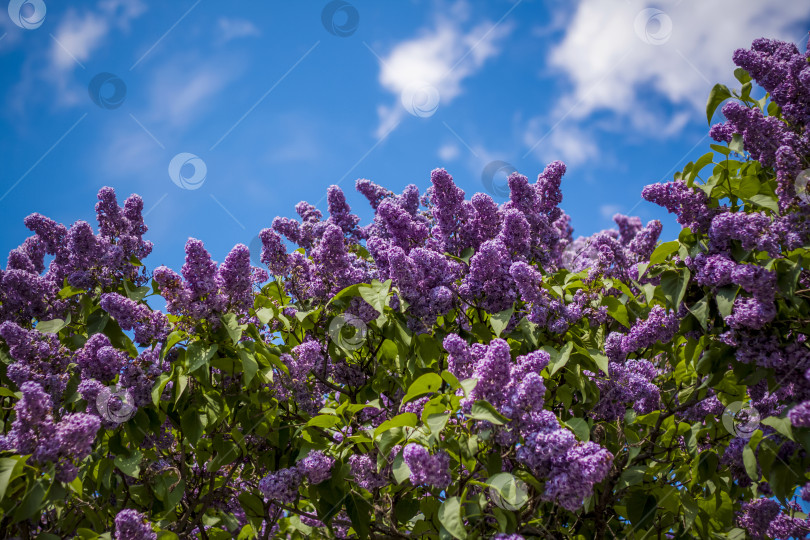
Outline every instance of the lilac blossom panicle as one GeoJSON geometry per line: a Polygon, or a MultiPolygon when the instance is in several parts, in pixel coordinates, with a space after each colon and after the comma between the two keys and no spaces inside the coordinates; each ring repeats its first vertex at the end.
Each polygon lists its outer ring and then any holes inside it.
{"type": "Polygon", "coordinates": [[[145,515],[131,509],[124,509],[117,514],[115,518],[115,540],[157,540],[157,535],[152,529],[151,525],[145,515]]]}
{"type": "Polygon", "coordinates": [[[318,484],[325,481],[331,477],[331,469],[335,461],[332,457],[326,455],[320,451],[311,451],[304,459],[298,462],[297,467],[311,484],[318,484]]]}
{"type": "Polygon", "coordinates": [[[427,448],[417,444],[412,443],[405,446],[403,453],[403,458],[410,471],[410,481],[415,486],[425,485],[432,486],[439,489],[445,489],[450,485],[451,479],[449,468],[449,457],[444,451],[440,451],[433,455],[430,454],[427,448]]]}
{"type": "Polygon", "coordinates": [[[286,504],[292,503],[298,495],[298,489],[302,480],[302,474],[296,467],[281,469],[264,477],[259,483],[259,489],[264,496],[271,501],[277,500],[286,504]]]}

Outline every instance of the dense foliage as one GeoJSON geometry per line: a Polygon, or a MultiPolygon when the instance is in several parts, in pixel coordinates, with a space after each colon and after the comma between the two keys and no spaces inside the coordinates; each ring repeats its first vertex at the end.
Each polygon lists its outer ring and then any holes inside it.
{"type": "Polygon", "coordinates": [[[34,234],[11,252],[0,280],[2,438],[0,442],[0,533],[3,537],[95,539],[382,537],[768,538],[809,535],[810,525],[795,499],[810,500],[810,349],[806,340],[810,327],[810,206],[804,173],[810,157],[810,64],[792,44],[762,39],[734,54],[739,92],[717,84],[708,100],[708,118],[721,104],[726,121],[710,128],[717,145],[666,183],[646,186],[642,196],[674,213],[683,228],[677,240],[660,243],[661,223],[616,215],[617,228],[576,240],[561,205],[564,164],[554,161],[532,182],[517,172],[509,177],[510,200],[500,206],[480,192],[468,200],[445,170],[433,170],[426,194],[409,185],[399,196],[365,179],[356,183],[375,211],[373,222],[361,227],[336,185],[328,189],[328,218],[305,201],[295,207],[301,220],[278,218],[261,233],[263,269],[253,267],[247,246],[237,245],[219,266],[198,240],[189,239],[181,273],[161,266],[149,274],[141,261],[152,251],[135,194],[120,207],[111,188],[99,191],[98,232],[81,220],[68,228],[36,213],[24,221],[34,234]],[[166,300],[166,314],[147,305],[156,294],[166,300]],[[751,98],[754,81],[768,93],[760,100],[751,98]]]}

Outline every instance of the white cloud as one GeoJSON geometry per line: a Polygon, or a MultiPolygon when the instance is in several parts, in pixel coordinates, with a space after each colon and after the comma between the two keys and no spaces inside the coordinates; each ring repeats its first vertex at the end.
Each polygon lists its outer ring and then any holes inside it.
{"type": "Polygon", "coordinates": [[[149,100],[147,110],[143,117],[149,122],[162,124],[170,128],[184,128],[203,116],[208,110],[213,97],[219,93],[237,75],[238,69],[234,62],[210,62],[203,65],[185,55],[178,55],[159,67],[152,76],[148,92],[149,100]]]}
{"type": "Polygon", "coordinates": [[[617,213],[621,212],[622,208],[620,205],[614,204],[604,204],[599,207],[599,212],[602,217],[606,219],[612,219],[612,216],[617,213]]]}
{"type": "Polygon", "coordinates": [[[432,86],[438,92],[439,106],[446,106],[463,91],[462,82],[479,71],[487,60],[499,54],[501,40],[511,32],[513,26],[506,21],[500,24],[484,21],[466,30],[470,7],[464,2],[458,2],[451,7],[448,14],[438,14],[432,28],[423,28],[415,38],[398,43],[389,54],[381,59],[379,82],[384,88],[395,96],[396,102],[393,106],[378,106],[380,121],[377,131],[378,138],[387,132],[408,113],[400,102],[403,92],[416,84],[432,86]]]}
{"type": "Polygon", "coordinates": [[[644,137],[665,138],[679,134],[690,120],[701,118],[709,91],[716,82],[734,84],[732,54],[735,49],[750,46],[752,40],[761,36],[791,41],[806,39],[802,23],[810,14],[810,3],[769,4],[750,0],[717,0],[702,2],[635,0],[624,2],[605,2],[601,0],[582,0],[572,9],[568,7],[556,12],[566,14],[569,20],[562,37],[549,53],[547,62],[550,69],[566,76],[571,90],[563,88],[551,114],[531,118],[524,131],[524,142],[540,160],[567,159],[570,164],[582,163],[599,155],[595,132],[602,131],[639,134],[644,137]],[[592,120],[598,112],[599,123],[592,120]]]}
{"type": "Polygon", "coordinates": [[[632,116],[642,93],[650,88],[673,104],[688,104],[699,110],[704,109],[708,92],[716,81],[730,81],[733,68],[731,56],[735,49],[749,46],[756,37],[764,36],[792,41],[802,38],[802,19],[810,15],[810,3],[802,2],[769,3],[753,0],[715,0],[708,2],[653,2],[649,0],[626,2],[605,2],[601,0],[581,0],[561,42],[549,53],[549,64],[568,76],[574,88],[562,102],[575,118],[582,118],[597,110],[608,110],[632,116]],[[643,10],[654,7],[663,12],[658,18],[643,14],[643,10]],[[653,38],[646,41],[662,41],[659,45],[643,41],[645,31],[653,38]]]}
{"type": "MultiPolygon", "coordinates": [[[[73,81],[72,73],[90,59],[92,54],[100,48],[109,34],[114,29],[128,30],[130,21],[142,14],[146,9],[145,5],[138,0],[102,0],[94,11],[87,11],[80,13],[73,9],[69,10],[59,24],[54,33],[49,52],[48,66],[42,71],[34,75],[49,82],[56,87],[57,103],[63,105],[74,105],[85,98],[83,90],[73,81]]],[[[23,88],[32,81],[23,81],[20,88],[23,88]]]]}
{"type": "Polygon", "coordinates": [[[446,162],[453,161],[459,157],[460,151],[458,145],[448,143],[441,146],[438,151],[438,155],[440,159],[446,162]]]}
{"type": "Polygon", "coordinates": [[[251,21],[243,19],[235,19],[222,17],[218,19],[217,24],[220,35],[219,42],[224,43],[236,39],[246,37],[254,37],[260,35],[260,31],[251,21]]]}
{"type": "Polygon", "coordinates": [[[524,143],[528,146],[533,148],[532,152],[541,163],[548,163],[555,160],[560,160],[571,166],[582,164],[599,157],[599,150],[592,129],[580,127],[577,123],[570,121],[563,121],[558,124],[549,126],[548,120],[539,117],[530,120],[524,135],[524,143]]]}

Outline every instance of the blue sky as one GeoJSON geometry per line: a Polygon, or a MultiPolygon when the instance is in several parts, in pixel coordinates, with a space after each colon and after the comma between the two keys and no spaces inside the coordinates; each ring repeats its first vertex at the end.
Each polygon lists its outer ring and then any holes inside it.
{"type": "Polygon", "coordinates": [[[28,235],[21,220],[37,211],[69,225],[78,218],[94,223],[95,193],[104,185],[114,186],[121,200],[134,191],[144,197],[150,239],[156,246],[146,265],[181,267],[186,238],[201,238],[220,262],[235,243],[248,243],[278,215],[294,216],[294,204],[305,199],[325,210],[325,187],[339,182],[356,212],[368,222],[368,205],[353,189],[356,178],[368,178],[397,192],[410,182],[425,190],[433,167],[446,167],[469,196],[484,189],[482,173],[488,163],[500,159],[533,179],[554,158],[567,162],[563,207],[572,216],[576,234],[589,234],[610,226],[614,211],[663,220],[665,237],[677,235],[677,224],[660,209],[639,200],[643,185],[671,178],[672,173],[707,150],[705,100],[714,82],[731,82],[733,50],[762,35],[795,41],[803,50],[810,19],[810,2],[713,1],[683,0],[678,2],[515,0],[297,2],[185,0],[159,2],[142,0],[38,1],[17,9],[22,0],[12,0],[9,14],[0,9],[1,126],[0,221],[4,253],[18,245],[28,235]],[[169,173],[169,163],[182,152],[199,157],[179,170],[194,189],[169,173]],[[92,100],[88,87],[101,88],[92,100]]]}

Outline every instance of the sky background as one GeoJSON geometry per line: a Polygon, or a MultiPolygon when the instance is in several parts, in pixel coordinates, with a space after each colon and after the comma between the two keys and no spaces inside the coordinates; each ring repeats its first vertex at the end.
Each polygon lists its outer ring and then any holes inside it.
{"type": "Polygon", "coordinates": [[[680,227],[663,210],[639,199],[643,185],[671,179],[673,173],[708,150],[705,102],[714,82],[733,84],[731,53],[761,35],[793,41],[804,51],[810,20],[810,1],[690,0],[667,2],[593,0],[325,1],[102,0],[61,2],[12,0],[8,12],[0,9],[0,149],[0,222],[3,253],[19,245],[28,234],[21,221],[35,211],[69,225],[80,218],[95,225],[94,205],[99,187],[114,186],[121,201],[132,192],[143,196],[154,252],[145,262],[151,269],[163,263],[179,270],[187,237],[200,238],[220,262],[235,243],[249,244],[277,215],[294,216],[294,204],[305,199],[325,211],[326,186],[338,183],[365,224],[370,216],[368,204],[354,189],[355,179],[366,178],[397,192],[412,182],[425,191],[432,168],[445,167],[468,195],[489,190],[501,203],[502,177],[488,183],[482,176],[489,163],[500,160],[534,180],[548,162],[559,158],[569,166],[563,182],[563,209],[571,215],[576,237],[611,227],[616,211],[664,221],[664,238],[676,237],[680,227]]]}

